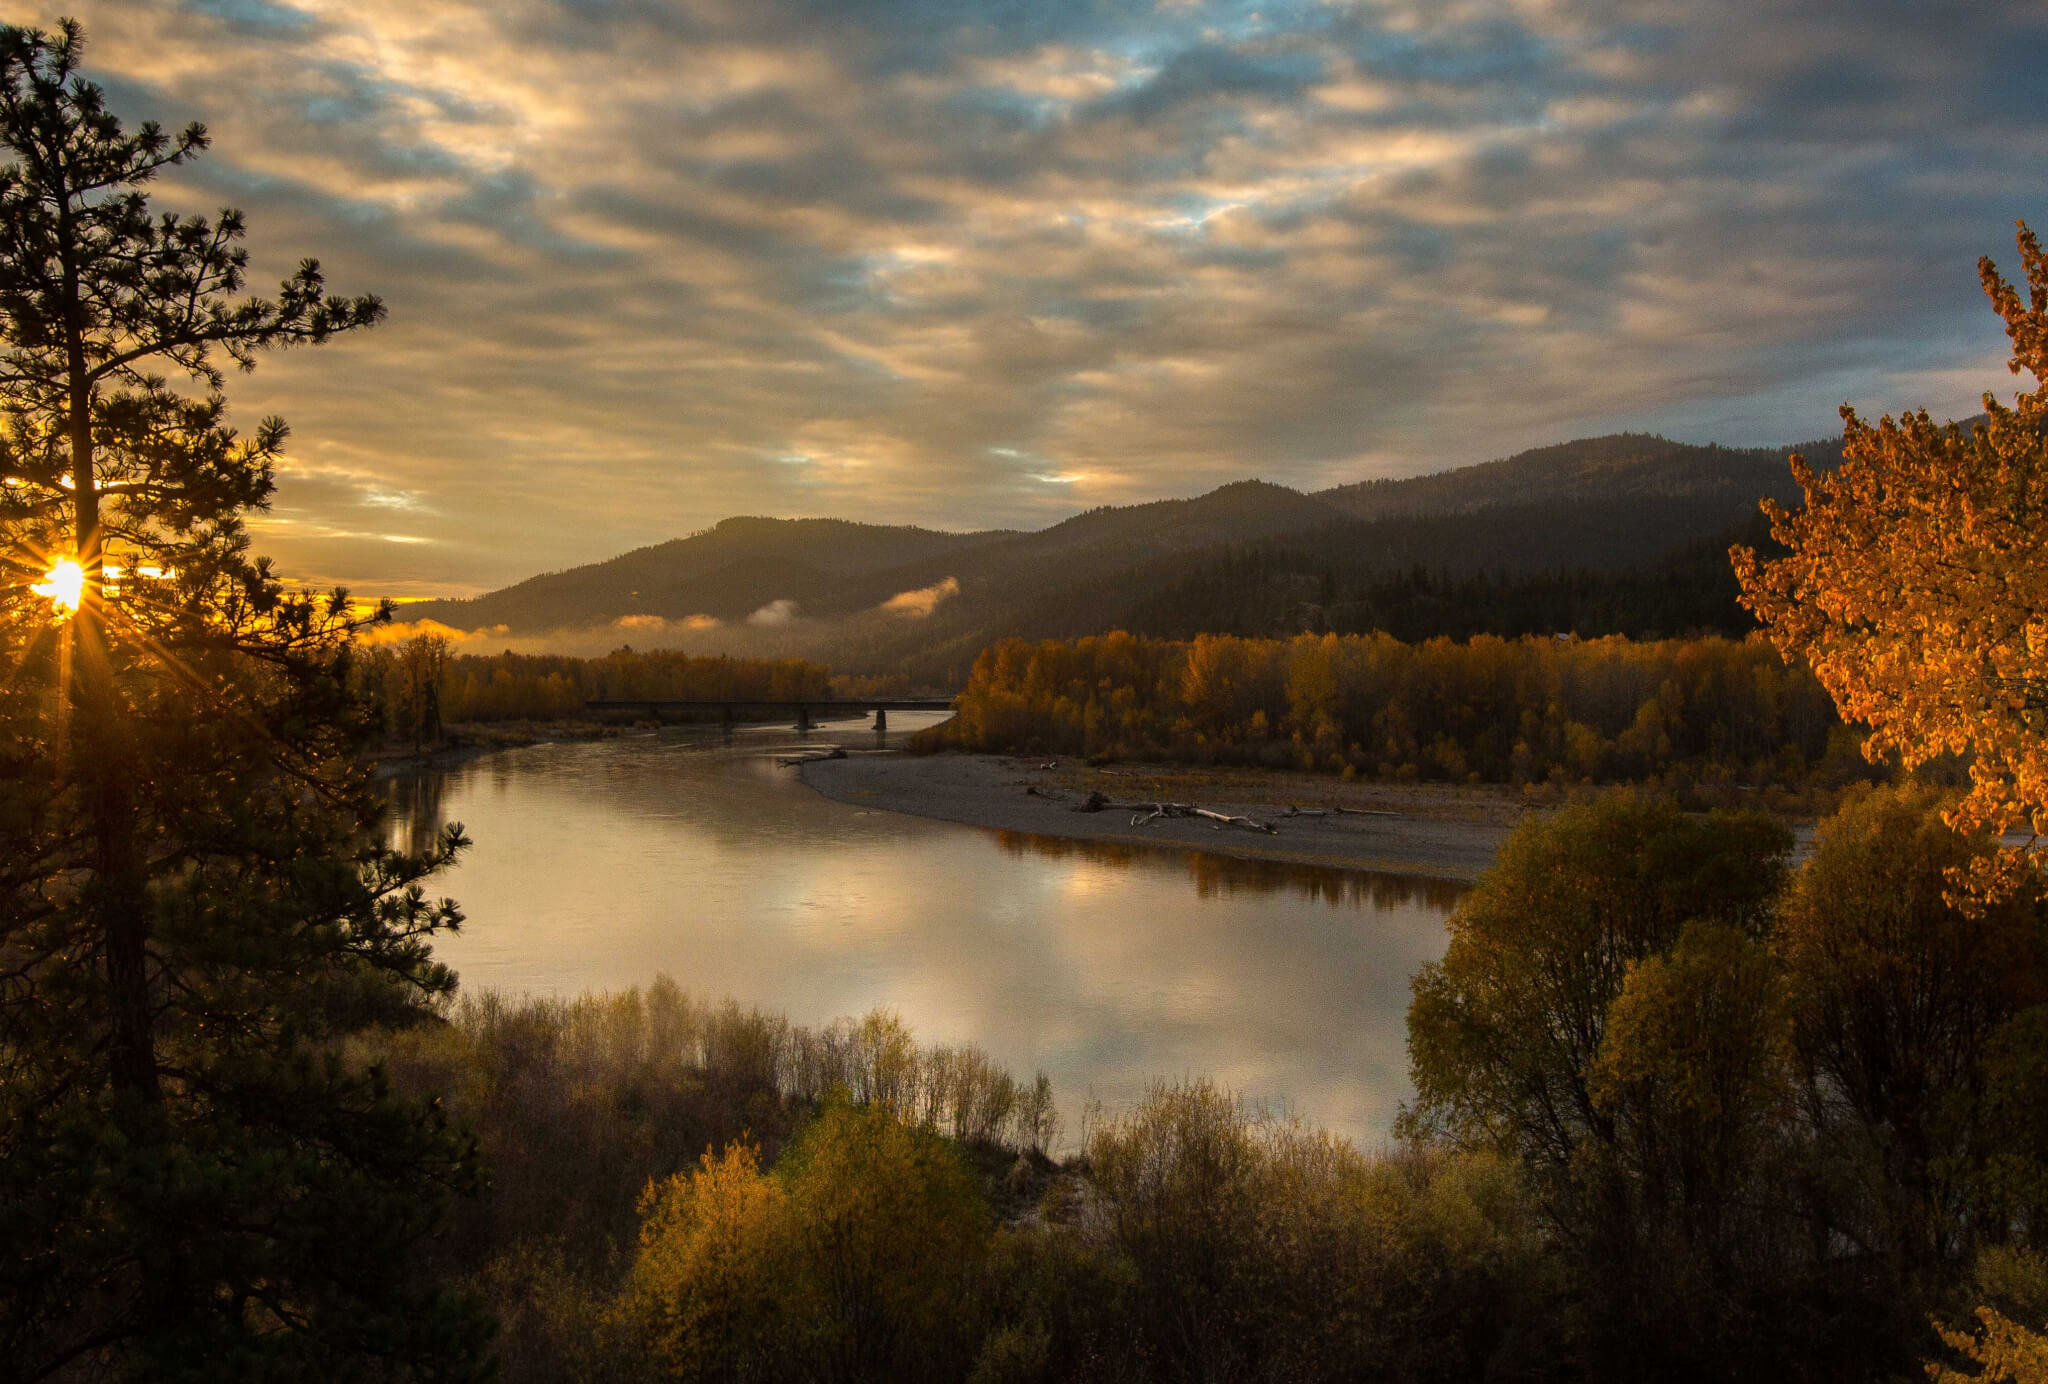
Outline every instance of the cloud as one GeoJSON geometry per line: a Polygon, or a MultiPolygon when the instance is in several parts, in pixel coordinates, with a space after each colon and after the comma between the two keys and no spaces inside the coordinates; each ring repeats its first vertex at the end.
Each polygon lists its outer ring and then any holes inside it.
{"type": "Polygon", "coordinates": [[[769,628],[787,625],[795,618],[798,608],[795,601],[787,599],[779,599],[770,602],[757,609],[746,617],[746,623],[751,626],[769,628]]]}
{"type": "Polygon", "coordinates": [[[1835,0],[1759,9],[1730,0],[1225,3],[760,0],[724,6],[581,0],[289,6],[260,0],[36,0],[26,18],[76,12],[89,29],[89,64],[126,120],[207,121],[214,151],[154,187],[162,209],[246,208],[257,283],[316,253],[339,290],[380,292],[389,324],[314,352],[281,354],[229,387],[239,419],[279,412],[296,426],[275,512],[256,531],[283,571],[383,594],[455,594],[661,541],[736,513],[819,514],[950,527],[1037,526],[1089,505],[1188,494],[1252,473],[1305,488],[1470,462],[1571,435],[1627,427],[1756,444],[1827,432],[1839,403],[1968,413],[2003,377],[1959,378],[2000,343],[1972,272],[1977,254],[2010,257],[2012,219],[2048,220],[2048,148],[2037,119],[2048,23],[2018,0],[1945,7],[1835,0]]]}
{"type": "Polygon", "coordinates": [[[669,632],[702,632],[720,628],[723,622],[716,617],[706,614],[696,614],[672,620],[661,616],[649,614],[633,614],[619,617],[613,622],[614,628],[640,634],[669,632]]]}
{"type": "Polygon", "coordinates": [[[360,635],[361,642],[371,646],[402,643],[416,637],[435,635],[456,644],[493,632],[488,630],[466,631],[430,619],[415,621],[394,621],[371,627],[360,635]]]}
{"type": "Polygon", "coordinates": [[[878,609],[886,614],[912,619],[927,618],[941,602],[959,593],[960,585],[956,578],[948,577],[927,587],[903,591],[882,602],[878,609]]]}

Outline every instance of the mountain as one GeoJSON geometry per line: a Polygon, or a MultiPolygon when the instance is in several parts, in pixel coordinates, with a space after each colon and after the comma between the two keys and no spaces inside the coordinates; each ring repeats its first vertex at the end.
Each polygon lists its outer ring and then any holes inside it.
{"type": "MultiPolygon", "coordinates": [[[[818,656],[844,671],[901,673],[938,686],[958,683],[980,649],[1003,637],[1069,637],[1117,627],[1166,636],[1202,632],[1272,633],[1398,620],[1425,632],[1435,610],[1448,630],[1567,622],[1643,630],[1738,627],[1720,571],[1729,535],[1754,520],[1760,496],[1797,501],[1782,449],[1733,449],[1627,434],[1570,442],[1436,475],[1346,485],[1311,495],[1260,481],[1237,482],[1198,497],[1090,510],[1041,531],[952,533],[824,519],[731,518],[704,532],[568,571],[546,574],[472,600],[408,606],[407,617],[571,646],[654,639],[699,649],[818,656]]],[[[1839,441],[1799,447],[1819,469],[1839,461],[1839,441]]]]}
{"type": "Polygon", "coordinates": [[[461,629],[502,626],[521,635],[608,622],[635,615],[682,619],[698,614],[735,620],[775,600],[827,601],[847,580],[1013,536],[1005,531],[960,534],[903,526],[878,526],[833,519],[778,519],[735,516],[693,536],[639,549],[603,562],[537,576],[477,598],[409,604],[407,619],[432,619],[461,629]]]}
{"type": "Polygon", "coordinates": [[[1627,433],[1561,443],[1483,464],[1416,477],[1355,483],[1320,492],[1318,498],[1360,519],[1374,519],[1404,515],[1469,513],[1488,508],[1543,503],[1636,500],[1681,500],[1722,507],[1741,505],[1749,511],[1766,495],[1788,504],[1800,499],[1785,462],[1789,451],[1800,451],[1818,468],[1840,460],[1839,438],[1787,448],[1738,449],[1681,443],[1653,435],[1627,433]]]}
{"type": "Polygon", "coordinates": [[[704,614],[730,623],[781,600],[808,616],[833,617],[875,608],[894,596],[951,580],[970,598],[1044,581],[1048,572],[1069,580],[1111,571],[1144,558],[1298,531],[1343,520],[1341,511],[1284,487],[1249,480],[1225,486],[1199,498],[1093,509],[1040,532],[989,531],[961,534],[824,519],[731,518],[702,533],[563,572],[545,574],[471,600],[430,602],[407,606],[407,619],[431,619],[460,629],[504,627],[509,634],[528,635],[642,615],[677,621],[704,614]]]}

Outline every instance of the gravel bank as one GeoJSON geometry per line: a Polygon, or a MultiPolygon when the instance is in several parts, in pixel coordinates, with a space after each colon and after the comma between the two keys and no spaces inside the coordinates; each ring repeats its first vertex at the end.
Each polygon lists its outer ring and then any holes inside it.
{"type": "Polygon", "coordinates": [[[1514,825],[1528,810],[1499,791],[1419,786],[1346,785],[1327,777],[1249,772],[1163,769],[1089,769],[1004,756],[855,754],[843,759],[813,761],[798,770],[807,784],[835,801],[995,829],[1115,843],[1176,846],[1243,857],[1470,881],[1488,866],[1514,825]],[[1131,809],[1074,810],[1092,791],[1122,801],[1177,801],[1274,822],[1275,835],[1193,819],[1164,819],[1133,827],[1131,809]],[[1328,810],[1325,816],[1286,816],[1289,805],[1328,810]],[[1356,809],[1356,814],[1330,810],[1340,805],[1356,809]]]}

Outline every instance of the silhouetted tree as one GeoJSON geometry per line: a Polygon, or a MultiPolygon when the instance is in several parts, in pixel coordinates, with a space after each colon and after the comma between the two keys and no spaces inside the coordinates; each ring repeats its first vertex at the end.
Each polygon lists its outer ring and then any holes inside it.
{"type": "Polygon", "coordinates": [[[481,1337],[473,1315],[420,1282],[413,1254],[469,1160],[434,1110],[394,1098],[378,1072],[345,1066],[332,1040],[355,1024],[414,1017],[454,979],[432,960],[427,939],[460,915],[425,898],[416,882],[460,843],[452,830],[426,858],[398,858],[376,844],[376,807],[349,756],[360,726],[345,684],[353,623],[346,596],[288,592],[249,551],[242,515],[267,501],[285,426],[271,419],[244,439],[226,423],[222,366],[375,322],[375,298],[332,298],[309,260],[270,298],[244,295],[243,219],[152,214],[143,186],[207,147],[204,128],[125,130],[78,70],[82,35],[69,21],[56,33],[0,26],[0,453],[0,536],[7,580],[0,629],[0,1181],[0,1377],[457,1377],[472,1370],[481,1337]]]}

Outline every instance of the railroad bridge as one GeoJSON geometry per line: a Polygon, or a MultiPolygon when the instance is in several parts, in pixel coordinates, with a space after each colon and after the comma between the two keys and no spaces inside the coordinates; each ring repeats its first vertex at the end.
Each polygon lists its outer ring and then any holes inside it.
{"type": "Polygon", "coordinates": [[[811,731],[814,717],[874,714],[876,732],[887,730],[887,711],[951,711],[954,699],[946,697],[893,697],[841,698],[825,697],[797,699],[591,699],[584,704],[588,711],[639,713],[659,722],[669,716],[694,720],[716,720],[723,725],[735,724],[741,713],[793,712],[798,732],[811,731]]]}

